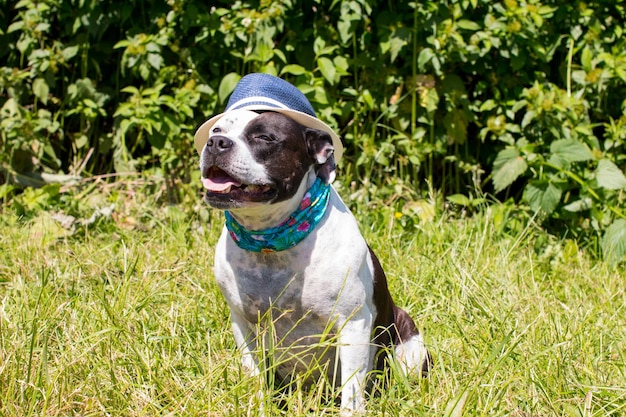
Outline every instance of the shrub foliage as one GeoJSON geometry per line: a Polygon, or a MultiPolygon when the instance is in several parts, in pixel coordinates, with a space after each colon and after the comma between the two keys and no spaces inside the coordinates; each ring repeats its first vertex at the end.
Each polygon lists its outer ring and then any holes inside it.
{"type": "Polygon", "coordinates": [[[173,179],[192,180],[197,162],[191,139],[197,124],[220,110],[241,75],[255,71],[272,73],[292,81],[310,98],[320,117],[338,129],[348,148],[342,170],[346,183],[356,182],[366,194],[373,191],[400,204],[419,197],[425,180],[451,203],[473,209],[484,203],[487,193],[503,201],[510,198],[537,213],[537,218],[553,231],[600,245],[609,259],[620,260],[626,250],[626,215],[624,210],[626,117],[626,68],[625,5],[611,0],[570,1],[550,0],[462,0],[407,2],[364,0],[280,0],[274,1],[120,0],[0,0],[0,183],[4,183],[0,196],[5,196],[13,183],[31,185],[51,180],[49,174],[82,175],[149,170],[173,179]]]}

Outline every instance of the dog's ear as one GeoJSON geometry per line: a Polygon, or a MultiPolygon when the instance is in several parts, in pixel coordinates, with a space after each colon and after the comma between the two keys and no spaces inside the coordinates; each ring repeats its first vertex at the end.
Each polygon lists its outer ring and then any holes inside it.
{"type": "Polygon", "coordinates": [[[328,184],[332,183],[335,178],[335,170],[336,166],[334,158],[334,149],[330,135],[327,133],[317,129],[307,128],[305,132],[306,143],[307,143],[309,153],[315,161],[315,167],[318,178],[319,177],[328,184]]]}

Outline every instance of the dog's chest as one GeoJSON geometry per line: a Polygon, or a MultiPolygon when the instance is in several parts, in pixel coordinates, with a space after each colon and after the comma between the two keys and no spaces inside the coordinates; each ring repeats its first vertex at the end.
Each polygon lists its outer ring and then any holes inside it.
{"type": "Polygon", "coordinates": [[[232,307],[237,308],[248,323],[255,323],[262,319],[274,319],[267,315],[282,316],[283,321],[289,317],[301,317],[308,315],[315,317],[326,315],[329,311],[325,301],[337,296],[337,292],[317,270],[308,265],[306,246],[279,253],[253,253],[242,251],[232,245],[228,245],[224,268],[220,269],[220,263],[216,264],[216,280],[232,307]]]}
{"type": "Polygon", "coordinates": [[[223,285],[236,286],[237,296],[234,301],[240,301],[240,308],[249,322],[255,322],[259,316],[265,315],[271,306],[276,310],[296,312],[302,308],[302,300],[296,295],[302,292],[304,278],[302,273],[296,265],[300,264],[298,254],[267,254],[247,253],[243,255],[238,250],[230,260],[234,279],[226,276],[223,285]]]}

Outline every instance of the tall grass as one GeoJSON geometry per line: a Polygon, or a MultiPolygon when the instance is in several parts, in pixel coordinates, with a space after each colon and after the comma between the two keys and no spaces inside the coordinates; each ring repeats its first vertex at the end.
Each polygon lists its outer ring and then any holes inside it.
{"type": "MultiPolygon", "coordinates": [[[[213,247],[221,228],[221,215],[189,203],[174,207],[158,205],[152,197],[136,193],[134,197],[110,192],[99,201],[114,201],[115,215],[74,231],[65,230],[44,210],[29,219],[16,217],[7,206],[0,220],[0,410],[1,416],[150,416],[154,415],[219,416],[258,416],[257,390],[271,391],[243,373],[230,330],[227,309],[212,277],[213,247]]],[[[392,372],[392,385],[368,402],[369,414],[379,416],[471,416],[494,415],[525,416],[618,416],[626,414],[626,297],[623,272],[595,261],[561,241],[540,244],[548,238],[529,224],[515,233],[507,233],[492,210],[472,219],[459,219],[444,213],[409,230],[401,227],[392,210],[355,207],[365,235],[386,268],[393,297],[417,319],[436,362],[429,377],[414,380],[392,372]]],[[[276,396],[283,408],[268,400],[266,406],[268,415],[314,416],[336,414],[335,404],[324,399],[323,390],[296,391],[276,396]]]]}

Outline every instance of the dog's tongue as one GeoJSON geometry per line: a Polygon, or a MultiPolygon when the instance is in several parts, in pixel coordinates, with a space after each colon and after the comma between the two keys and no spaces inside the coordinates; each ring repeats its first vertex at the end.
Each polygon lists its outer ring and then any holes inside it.
{"type": "Polygon", "coordinates": [[[236,181],[231,177],[227,175],[217,176],[219,177],[207,178],[203,178],[203,185],[207,190],[215,192],[221,192],[226,190],[232,186],[241,186],[241,183],[236,181]]]}

